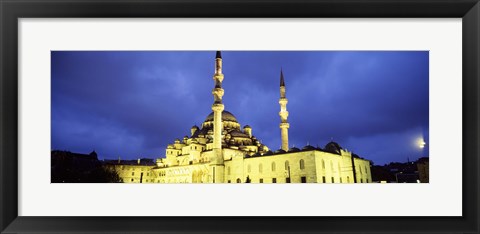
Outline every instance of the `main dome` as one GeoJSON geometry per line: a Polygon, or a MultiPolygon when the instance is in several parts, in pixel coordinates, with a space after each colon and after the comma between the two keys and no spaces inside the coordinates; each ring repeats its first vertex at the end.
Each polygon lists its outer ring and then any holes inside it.
{"type": "MultiPolygon", "coordinates": [[[[233,114],[229,112],[224,110],[223,112],[222,110],[222,121],[227,121],[238,122],[236,118],[233,114]]],[[[207,117],[204,122],[210,122],[214,120],[214,112],[211,112],[207,117]]]]}

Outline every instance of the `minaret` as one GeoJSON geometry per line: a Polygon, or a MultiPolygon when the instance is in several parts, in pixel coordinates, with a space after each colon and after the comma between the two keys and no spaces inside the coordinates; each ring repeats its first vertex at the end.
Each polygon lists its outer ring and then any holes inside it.
{"type": "Polygon", "coordinates": [[[224,96],[224,91],[222,87],[222,83],[224,76],[222,73],[222,61],[221,52],[217,50],[215,61],[215,73],[213,77],[215,86],[212,92],[214,98],[214,102],[212,106],[212,109],[214,113],[213,136],[213,154],[212,159],[210,163],[210,172],[212,180],[211,183],[224,183],[224,162],[222,150],[222,134],[223,130],[222,119],[222,114],[224,107],[222,100],[223,94],[224,96]]]}
{"type": "Polygon", "coordinates": [[[288,132],[289,124],[287,120],[288,116],[288,112],[286,106],[288,102],[287,98],[286,97],[286,90],[283,73],[283,70],[281,70],[280,79],[280,97],[279,102],[280,106],[280,110],[279,114],[281,118],[280,128],[281,130],[281,149],[287,151],[288,151],[289,147],[288,142],[288,132]]]}

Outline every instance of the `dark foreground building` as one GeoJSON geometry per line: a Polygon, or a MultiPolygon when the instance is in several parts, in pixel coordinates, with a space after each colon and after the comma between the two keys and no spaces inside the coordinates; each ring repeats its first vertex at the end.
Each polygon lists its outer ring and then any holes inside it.
{"type": "Polygon", "coordinates": [[[400,183],[429,183],[429,157],[423,157],[414,162],[406,162],[402,163],[398,162],[392,162],[388,164],[381,166],[378,165],[372,166],[372,180],[375,182],[400,183]]]}
{"type": "Polygon", "coordinates": [[[96,152],[94,151],[89,154],[84,154],[74,153],[67,151],[63,151],[53,150],[51,153],[51,183],[110,183],[121,182],[121,180],[116,172],[112,170],[108,170],[98,159],[96,152]]]}

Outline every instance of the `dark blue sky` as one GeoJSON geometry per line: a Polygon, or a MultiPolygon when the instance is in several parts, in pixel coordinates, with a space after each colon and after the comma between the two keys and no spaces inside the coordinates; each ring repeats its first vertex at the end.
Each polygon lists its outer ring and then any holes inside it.
{"type": "MultiPolygon", "coordinates": [[[[428,155],[428,147],[422,150],[416,144],[419,138],[424,137],[428,146],[429,102],[429,54],[425,51],[384,52],[350,51],[253,52],[222,51],[225,95],[224,96],[225,109],[233,113],[242,126],[249,124],[255,136],[273,150],[280,149],[279,86],[280,69],[283,68],[287,92],[290,128],[289,133],[290,146],[302,147],[308,144],[322,147],[332,139],[348,150],[372,161],[377,165],[393,161],[415,160],[423,155],[428,155]]],[[[113,51],[85,52],[79,51],[53,51],[52,55],[52,149],[86,153],[96,150],[100,158],[132,158],[146,157],[153,158],[164,157],[166,145],[190,133],[190,128],[196,123],[199,127],[211,110],[215,51],[184,52],[170,51],[117,52],[113,51]]]]}

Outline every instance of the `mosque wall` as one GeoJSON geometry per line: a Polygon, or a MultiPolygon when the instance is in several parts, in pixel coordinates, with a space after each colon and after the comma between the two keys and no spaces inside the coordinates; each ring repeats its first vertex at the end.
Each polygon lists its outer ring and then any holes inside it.
{"type": "Polygon", "coordinates": [[[156,181],[156,177],[153,172],[153,170],[152,170],[154,166],[139,165],[107,165],[106,167],[109,169],[116,171],[119,176],[123,181],[123,183],[155,183],[156,181]]]}
{"type": "MultiPolygon", "coordinates": [[[[291,183],[354,183],[354,179],[350,152],[342,151],[342,155],[334,154],[317,150],[294,152],[262,156],[244,157],[241,151],[229,149],[223,149],[225,161],[224,178],[224,183],[245,183],[248,176],[250,183],[287,183],[289,177],[291,183]]],[[[209,171],[211,170],[208,162],[200,163],[181,165],[176,165],[158,168],[153,166],[133,165],[115,165],[115,169],[125,183],[139,183],[142,177],[142,183],[209,183],[209,171]]],[[[371,183],[370,161],[358,158],[354,158],[357,183],[371,183]]],[[[213,153],[210,151],[202,152],[203,157],[207,158],[213,153]]],[[[185,158],[188,156],[179,156],[179,158],[185,158]]]]}
{"type": "Polygon", "coordinates": [[[152,168],[153,174],[155,177],[155,183],[207,183],[209,180],[209,163],[203,163],[199,164],[190,165],[169,167],[159,168],[152,168]]]}

